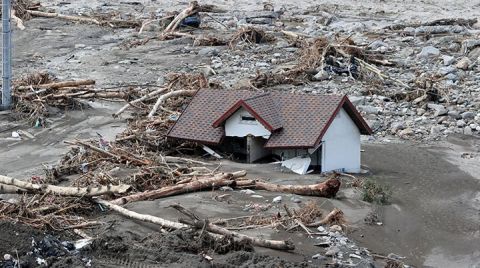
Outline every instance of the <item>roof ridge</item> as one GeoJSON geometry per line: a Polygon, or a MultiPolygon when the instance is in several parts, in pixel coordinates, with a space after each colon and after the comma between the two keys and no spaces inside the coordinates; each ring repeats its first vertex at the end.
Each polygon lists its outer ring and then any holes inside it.
{"type": "Polygon", "coordinates": [[[247,101],[262,97],[269,95],[271,95],[270,92],[264,92],[266,93],[262,93],[262,94],[251,97],[244,99],[243,100],[243,101],[247,101]]]}

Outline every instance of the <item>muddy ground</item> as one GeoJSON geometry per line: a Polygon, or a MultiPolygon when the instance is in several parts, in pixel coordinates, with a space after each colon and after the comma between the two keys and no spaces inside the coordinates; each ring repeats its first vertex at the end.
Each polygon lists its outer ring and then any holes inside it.
{"type": "MultiPolygon", "coordinates": [[[[327,211],[334,207],[342,209],[347,217],[349,237],[372,252],[384,255],[391,253],[406,257],[405,262],[418,267],[480,267],[480,160],[480,140],[474,136],[455,135],[439,142],[403,141],[396,138],[365,140],[362,163],[369,172],[368,177],[390,186],[393,191],[392,204],[383,206],[374,205],[361,201],[360,193],[350,188],[343,188],[335,200],[299,196],[303,204],[311,199],[327,211]],[[364,220],[370,213],[375,213],[382,225],[368,225],[364,220]],[[461,158],[465,152],[477,157],[461,158]]],[[[26,23],[27,29],[23,31],[14,30],[14,77],[37,70],[47,70],[62,79],[95,79],[99,88],[133,84],[161,85],[165,74],[172,71],[196,71],[211,63],[211,57],[197,54],[200,48],[191,48],[191,40],[153,41],[141,46],[127,50],[121,48],[122,43],[137,36],[134,29],[117,30],[44,18],[34,18],[26,23]]],[[[227,252],[215,252],[216,247],[187,234],[158,234],[155,226],[125,219],[118,215],[98,212],[98,219],[108,223],[103,227],[88,233],[99,238],[88,248],[78,254],[83,257],[58,263],[58,267],[84,266],[90,258],[94,267],[145,266],[150,265],[190,267],[211,266],[202,255],[208,252],[219,267],[237,266],[254,267],[284,267],[313,265],[312,256],[324,251],[313,245],[314,241],[301,233],[288,233],[269,229],[249,230],[248,234],[284,239],[288,238],[295,242],[296,251],[288,253],[239,246],[227,252]]],[[[13,120],[9,114],[0,114],[0,174],[20,178],[43,174],[42,167],[56,162],[70,148],[62,141],[95,137],[97,132],[111,140],[125,128],[125,120],[110,117],[124,103],[88,102],[94,108],[81,111],[60,112],[50,118],[51,124],[45,129],[32,128],[25,122],[13,120]],[[35,139],[10,140],[11,130],[24,129],[35,135],[35,139]]],[[[475,16],[475,3],[468,1],[407,1],[365,1],[360,4],[355,1],[345,1],[340,5],[330,1],[273,1],[274,6],[283,6],[288,10],[306,10],[315,4],[336,10],[345,25],[354,25],[359,22],[378,28],[398,20],[427,20],[446,16],[467,17],[475,16]]],[[[153,201],[137,202],[126,207],[135,211],[175,220],[181,215],[167,206],[179,202],[201,216],[213,219],[250,215],[256,212],[243,210],[249,203],[268,204],[279,194],[259,192],[264,198],[256,199],[233,192],[229,202],[219,202],[212,199],[216,192],[200,192],[153,201]]],[[[11,223],[0,223],[0,254],[17,252],[21,255],[31,250],[31,236],[41,240],[47,233],[11,223]]],[[[273,165],[246,165],[222,160],[222,169],[228,171],[246,168],[251,178],[262,177],[277,183],[307,183],[323,179],[316,175],[300,176],[283,172],[273,165]]],[[[44,5],[58,11],[80,13],[101,8],[123,12],[140,13],[140,7],[126,3],[104,4],[111,1],[77,1],[69,3],[62,1],[41,1],[44,5]]],[[[230,12],[226,17],[262,9],[262,1],[212,1],[230,12]]],[[[187,3],[175,1],[174,5],[153,1],[139,1],[147,6],[149,10],[181,10],[187,3]]],[[[239,70],[220,73],[211,79],[234,81],[248,76],[239,70]]],[[[294,208],[300,206],[292,201],[292,196],[283,195],[284,202],[294,208]]],[[[268,212],[273,214],[283,208],[275,204],[268,212]]],[[[61,239],[72,240],[79,238],[70,233],[61,239]]],[[[3,196],[6,200],[14,196],[3,196]]]]}

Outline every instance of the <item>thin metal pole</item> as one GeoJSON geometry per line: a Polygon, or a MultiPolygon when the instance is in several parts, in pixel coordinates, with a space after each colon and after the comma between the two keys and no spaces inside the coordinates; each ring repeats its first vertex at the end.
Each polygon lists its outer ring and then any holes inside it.
{"type": "Polygon", "coordinates": [[[2,0],[2,35],[3,39],[2,48],[3,46],[2,55],[2,92],[1,105],[0,109],[5,110],[10,109],[11,105],[11,76],[12,78],[11,60],[11,0],[2,0]]]}

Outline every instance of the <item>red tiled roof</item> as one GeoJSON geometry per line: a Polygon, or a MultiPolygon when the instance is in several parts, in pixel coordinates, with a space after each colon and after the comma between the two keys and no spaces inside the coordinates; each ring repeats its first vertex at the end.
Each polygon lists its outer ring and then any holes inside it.
{"type": "Polygon", "coordinates": [[[266,93],[254,96],[244,100],[240,100],[231,107],[223,114],[213,123],[213,127],[218,127],[224,123],[227,119],[241,107],[242,107],[246,110],[253,116],[267,129],[271,132],[282,128],[282,120],[280,115],[278,111],[278,106],[273,99],[270,93],[266,93]]]}
{"type": "Polygon", "coordinates": [[[342,106],[353,120],[362,134],[372,134],[371,130],[346,96],[302,94],[296,94],[281,92],[260,93],[247,91],[200,89],[167,135],[168,137],[195,141],[210,144],[219,144],[224,136],[224,127],[214,127],[214,123],[221,123],[222,116],[236,112],[235,106],[247,106],[255,112],[256,116],[265,121],[261,124],[269,124],[272,130],[272,135],[264,147],[271,148],[311,148],[316,147],[342,106]]]}

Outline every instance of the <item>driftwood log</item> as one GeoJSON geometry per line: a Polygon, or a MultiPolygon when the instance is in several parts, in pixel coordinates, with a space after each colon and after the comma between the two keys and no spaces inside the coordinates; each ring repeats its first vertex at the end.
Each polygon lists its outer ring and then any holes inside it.
{"type": "MultiPolygon", "coordinates": [[[[35,184],[4,176],[0,176],[0,184],[9,185],[24,189],[28,192],[35,193],[51,193],[60,195],[65,196],[75,196],[79,197],[90,196],[97,196],[107,194],[123,194],[127,192],[131,187],[130,185],[121,185],[115,186],[111,185],[107,186],[91,187],[66,187],[44,184],[35,184]]],[[[10,187],[9,187],[11,189],[15,189],[10,187]]]]}
{"type": "Polygon", "coordinates": [[[208,189],[216,188],[233,184],[235,182],[232,174],[221,174],[214,177],[196,180],[189,183],[182,184],[164,187],[160,189],[156,190],[149,191],[137,193],[127,196],[116,199],[110,203],[118,205],[125,204],[131,202],[146,200],[151,199],[156,199],[180,194],[199,191],[203,190],[208,189]]]}
{"type": "Polygon", "coordinates": [[[26,12],[33,16],[39,17],[56,18],[57,18],[70,21],[83,22],[91,23],[99,25],[102,24],[97,20],[92,18],[76,16],[67,15],[56,13],[52,13],[37,11],[30,10],[26,10],[26,12]]]}
{"type": "Polygon", "coordinates": [[[120,205],[132,202],[150,199],[156,199],[181,194],[198,191],[216,189],[223,186],[250,188],[275,192],[289,193],[293,194],[331,198],[335,196],[340,187],[341,183],[336,174],[336,176],[318,184],[308,185],[278,185],[260,181],[250,180],[237,180],[238,177],[247,175],[243,170],[242,172],[231,174],[220,174],[214,177],[197,179],[190,182],[164,187],[160,189],[132,194],[132,195],[122,197],[112,201],[113,204],[120,205]]]}
{"type": "Polygon", "coordinates": [[[337,176],[336,176],[318,184],[306,185],[283,185],[273,184],[261,181],[249,180],[241,180],[236,182],[236,186],[246,187],[251,188],[258,190],[264,190],[273,192],[277,192],[295,194],[307,196],[316,196],[330,198],[335,197],[341,185],[341,183],[337,176]]]}
{"type": "Polygon", "coordinates": [[[186,96],[194,96],[197,91],[195,90],[176,90],[178,91],[173,91],[165,94],[159,97],[154,105],[152,109],[148,115],[148,118],[152,118],[155,114],[158,109],[167,99],[175,97],[186,96]]]}
{"type": "Polygon", "coordinates": [[[330,213],[321,220],[320,221],[308,224],[306,225],[309,227],[316,227],[329,224],[333,222],[337,222],[339,219],[343,219],[344,215],[343,211],[337,208],[334,208],[330,213]]]}
{"type": "Polygon", "coordinates": [[[163,33],[167,33],[175,31],[183,20],[188,17],[200,11],[200,6],[197,1],[194,1],[190,2],[189,7],[188,7],[178,14],[166,28],[163,33]]]}
{"type": "Polygon", "coordinates": [[[68,81],[52,83],[36,85],[20,86],[17,87],[17,89],[22,90],[28,90],[32,88],[43,89],[56,89],[68,87],[75,87],[89,85],[93,85],[95,84],[95,80],[80,80],[76,81],[68,81]]]}
{"type": "Polygon", "coordinates": [[[201,220],[195,215],[190,211],[180,205],[172,205],[172,207],[176,209],[189,218],[190,219],[180,219],[181,222],[189,225],[193,226],[198,229],[204,229],[208,231],[213,233],[235,238],[242,241],[247,241],[256,246],[268,248],[279,250],[292,250],[296,248],[293,243],[289,241],[279,240],[271,240],[252,237],[236,232],[231,231],[227,229],[208,222],[208,220],[201,220]]]}
{"type": "Polygon", "coordinates": [[[156,224],[161,226],[165,228],[175,229],[188,228],[189,226],[185,224],[180,223],[167,220],[157,217],[151,215],[141,214],[124,208],[107,201],[100,199],[94,199],[94,201],[123,215],[129,218],[142,221],[156,224]]]}
{"type": "MultiPolygon", "coordinates": [[[[214,234],[218,234],[235,238],[236,239],[250,242],[256,246],[280,250],[292,250],[295,248],[293,243],[287,241],[275,240],[261,239],[230,231],[226,229],[210,223],[207,221],[201,221],[195,216],[193,216],[192,220],[182,220],[184,223],[175,222],[151,215],[143,214],[138,213],[124,208],[107,201],[99,199],[94,199],[97,203],[113,210],[129,218],[155,224],[164,228],[175,229],[189,228],[193,227],[197,229],[203,229],[214,234]]],[[[193,214],[180,205],[174,205],[173,207],[191,218],[193,214]]]]}
{"type": "Polygon", "coordinates": [[[147,100],[156,96],[157,95],[164,93],[167,89],[168,88],[160,88],[160,89],[153,91],[137,99],[130,102],[125,105],[114,114],[113,113],[113,117],[117,117],[121,114],[129,107],[136,103],[138,103],[147,100]]]}

